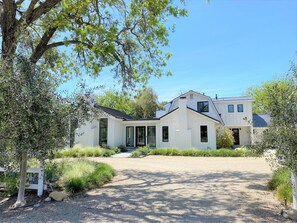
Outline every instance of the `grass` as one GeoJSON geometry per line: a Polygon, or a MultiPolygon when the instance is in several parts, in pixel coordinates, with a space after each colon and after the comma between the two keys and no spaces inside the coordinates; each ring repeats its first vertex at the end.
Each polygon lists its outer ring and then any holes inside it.
{"type": "Polygon", "coordinates": [[[283,167],[285,168],[280,168],[273,173],[272,178],[268,183],[268,185],[267,185],[270,190],[275,190],[277,199],[284,202],[286,206],[293,203],[292,191],[292,187],[290,182],[290,178],[291,174],[290,170],[291,169],[283,167]]]}
{"type": "Polygon", "coordinates": [[[258,156],[256,153],[250,150],[246,149],[233,150],[229,149],[209,150],[199,150],[195,148],[192,148],[188,150],[179,150],[175,148],[160,148],[152,149],[148,147],[140,147],[139,149],[135,150],[132,154],[132,158],[148,155],[153,155],[174,156],[184,156],[205,157],[254,157],[258,156]]]}
{"type": "Polygon", "coordinates": [[[107,164],[102,163],[98,163],[91,161],[81,159],[81,160],[56,162],[58,163],[52,162],[47,164],[45,169],[45,173],[46,177],[49,181],[53,181],[57,180],[57,185],[59,185],[65,190],[73,194],[86,191],[96,187],[101,186],[110,181],[115,175],[115,171],[112,167],[107,164]]]}
{"type": "Polygon", "coordinates": [[[121,152],[121,149],[117,147],[112,148],[110,149],[106,149],[99,147],[81,147],[80,145],[76,145],[72,148],[66,148],[58,151],[54,153],[55,158],[78,157],[108,157],[121,152]]]}

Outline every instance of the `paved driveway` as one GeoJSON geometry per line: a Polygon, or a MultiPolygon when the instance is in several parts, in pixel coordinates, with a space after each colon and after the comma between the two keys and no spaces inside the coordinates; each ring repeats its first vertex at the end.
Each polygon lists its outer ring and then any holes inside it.
{"type": "Polygon", "coordinates": [[[0,221],[9,222],[102,222],[279,222],[284,220],[279,216],[280,205],[266,188],[266,184],[271,175],[271,170],[263,158],[208,158],[151,156],[144,158],[95,158],[96,161],[109,163],[118,171],[118,175],[114,178],[113,182],[99,189],[91,191],[85,197],[77,197],[60,203],[56,202],[44,203],[38,208],[27,208],[22,211],[0,211],[0,221]]]}

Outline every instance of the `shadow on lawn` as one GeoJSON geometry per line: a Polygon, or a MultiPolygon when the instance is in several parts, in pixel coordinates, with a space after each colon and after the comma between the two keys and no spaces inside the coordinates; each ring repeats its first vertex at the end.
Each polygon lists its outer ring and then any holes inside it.
{"type": "Polygon", "coordinates": [[[263,201],[250,198],[250,193],[261,193],[265,192],[264,186],[259,184],[259,180],[270,178],[268,174],[255,174],[247,172],[240,172],[236,171],[194,174],[189,173],[152,172],[129,170],[125,170],[120,173],[111,184],[106,185],[90,193],[85,197],[72,199],[59,203],[57,202],[45,203],[39,208],[31,210],[29,209],[14,211],[0,210],[3,221],[11,222],[16,221],[22,222],[47,221],[67,221],[86,222],[84,221],[105,222],[232,222],[240,220],[246,222],[262,221],[269,222],[278,222],[282,219],[275,215],[275,211],[263,201]],[[238,188],[241,184],[245,185],[244,190],[238,188]]]}

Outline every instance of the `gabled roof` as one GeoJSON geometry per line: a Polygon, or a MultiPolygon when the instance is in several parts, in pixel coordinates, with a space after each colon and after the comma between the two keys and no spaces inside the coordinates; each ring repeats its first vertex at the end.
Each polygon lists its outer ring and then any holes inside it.
{"type": "Polygon", "coordinates": [[[253,127],[268,127],[270,125],[271,121],[271,116],[268,114],[253,114],[253,127]]]}
{"type": "Polygon", "coordinates": [[[128,120],[133,119],[133,118],[125,113],[118,110],[102,106],[96,104],[95,107],[100,109],[108,114],[113,116],[114,117],[121,119],[127,120],[128,118],[128,120]]]}
{"type": "Polygon", "coordinates": [[[221,121],[207,115],[199,112],[189,107],[186,108],[194,112],[199,114],[200,115],[205,116],[207,118],[212,119],[212,120],[217,122],[223,124],[221,121]]]}

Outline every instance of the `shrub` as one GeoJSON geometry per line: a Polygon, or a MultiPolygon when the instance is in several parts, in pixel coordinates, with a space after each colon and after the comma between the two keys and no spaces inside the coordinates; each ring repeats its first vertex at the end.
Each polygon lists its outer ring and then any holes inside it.
{"type": "Polygon", "coordinates": [[[234,143],[234,139],[232,131],[228,128],[224,126],[219,126],[216,130],[216,136],[217,144],[217,148],[230,148],[234,143]]]}
{"type": "Polygon", "coordinates": [[[58,174],[60,168],[61,173],[60,180],[59,184],[67,191],[72,193],[76,193],[81,192],[88,190],[97,186],[101,186],[106,183],[110,181],[115,174],[115,170],[110,166],[106,164],[93,162],[86,160],[77,160],[75,161],[65,162],[61,164],[57,163],[58,168],[56,169],[58,174]]]}
{"type": "Polygon", "coordinates": [[[5,189],[3,193],[0,193],[0,195],[7,196],[14,195],[18,193],[19,180],[19,176],[18,173],[12,172],[7,172],[3,173],[0,173],[0,184],[2,184],[3,185],[5,189]]]}
{"type": "Polygon", "coordinates": [[[121,152],[127,152],[129,150],[125,147],[127,146],[121,145],[117,147],[119,148],[121,152]]]}
{"type": "Polygon", "coordinates": [[[145,147],[140,147],[134,151],[133,152],[131,155],[131,157],[135,158],[148,155],[149,153],[150,155],[151,150],[149,146],[143,146],[145,147]]]}
{"type": "Polygon", "coordinates": [[[55,158],[76,157],[103,157],[101,156],[107,157],[115,154],[120,152],[120,149],[116,147],[111,149],[104,149],[100,147],[87,147],[83,148],[79,145],[76,145],[72,148],[66,148],[59,151],[55,152],[54,156],[55,158]]]}
{"type": "Polygon", "coordinates": [[[284,168],[279,168],[279,169],[273,172],[272,178],[268,183],[268,185],[267,185],[270,190],[274,190],[277,189],[278,186],[282,184],[289,184],[290,182],[290,175],[291,173],[289,168],[282,167],[284,168]]]}
{"type": "Polygon", "coordinates": [[[278,186],[276,191],[277,199],[285,202],[286,207],[288,203],[290,204],[294,203],[293,202],[292,187],[290,183],[283,183],[278,186]]]}

